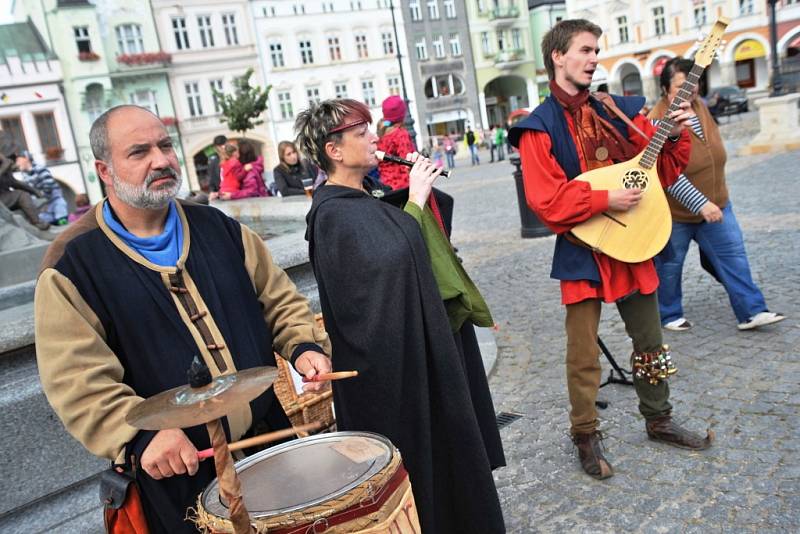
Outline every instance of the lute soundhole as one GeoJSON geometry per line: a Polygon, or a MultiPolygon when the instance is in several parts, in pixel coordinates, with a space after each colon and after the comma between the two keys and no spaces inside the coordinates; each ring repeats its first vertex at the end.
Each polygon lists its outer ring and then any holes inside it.
{"type": "Polygon", "coordinates": [[[629,169],[623,176],[622,182],[625,189],[630,189],[637,188],[644,190],[648,187],[649,179],[647,173],[642,170],[636,169],[629,169]]]}

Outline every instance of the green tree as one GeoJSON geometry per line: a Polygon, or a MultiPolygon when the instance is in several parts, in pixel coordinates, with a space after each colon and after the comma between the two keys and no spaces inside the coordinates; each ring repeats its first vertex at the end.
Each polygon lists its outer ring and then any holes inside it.
{"type": "Polygon", "coordinates": [[[239,132],[243,138],[246,132],[263,123],[258,117],[267,109],[267,100],[271,86],[267,86],[265,90],[258,86],[251,86],[249,80],[253,73],[253,69],[249,68],[243,75],[233,79],[233,94],[226,94],[213,89],[213,93],[219,104],[222,116],[220,122],[227,123],[230,130],[239,132]]]}

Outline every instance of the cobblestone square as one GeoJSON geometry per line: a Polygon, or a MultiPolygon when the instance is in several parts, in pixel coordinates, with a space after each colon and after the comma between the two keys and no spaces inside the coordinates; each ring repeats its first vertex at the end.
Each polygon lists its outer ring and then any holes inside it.
{"type": "MultiPolygon", "coordinates": [[[[686,316],[696,325],[687,332],[665,332],[665,340],[672,348],[679,372],[671,381],[675,419],[699,432],[710,426],[717,435],[711,450],[692,453],[648,441],[632,387],[612,385],[600,390],[600,398],[610,403],[600,414],[608,457],[617,474],[607,481],[596,481],[582,473],[570,440],[564,360],[564,313],[557,281],[549,279],[554,238],[522,239],[512,168],[508,161],[472,167],[462,161],[453,179],[438,184],[456,200],[453,240],[467,268],[486,297],[499,324],[497,362],[490,379],[496,410],[522,413],[524,417],[501,430],[509,465],[495,473],[509,532],[800,532],[800,484],[798,415],[800,411],[800,359],[798,355],[800,304],[800,212],[795,191],[800,152],[742,158],[731,155],[753,129],[753,119],[733,119],[722,128],[729,150],[727,185],[743,232],[754,278],[764,293],[769,309],[789,316],[784,322],[755,331],[739,331],[724,289],[701,269],[696,245],[692,245],[684,271],[684,305],[686,316]]],[[[627,369],[631,346],[615,308],[605,304],[599,334],[619,363],[627,369]]],[[[605,376],[610,368],[601,355],[605,376]]]]}

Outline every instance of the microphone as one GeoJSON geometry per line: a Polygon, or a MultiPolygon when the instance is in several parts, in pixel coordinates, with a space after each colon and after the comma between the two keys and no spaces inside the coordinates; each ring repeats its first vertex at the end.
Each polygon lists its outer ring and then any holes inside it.
{"type": "MultiPolygon", "coordinates": [[[[375,154],[378,160],[387,161],[403,165],[409,167],[413,167],[414,162],[409,161],[402,158],[385,153],[384,151],[376,150],[375,154]]],[[[442,170],[440,176],[448,179],[451,175],[450,171],[446,170],[442,170]]]]}

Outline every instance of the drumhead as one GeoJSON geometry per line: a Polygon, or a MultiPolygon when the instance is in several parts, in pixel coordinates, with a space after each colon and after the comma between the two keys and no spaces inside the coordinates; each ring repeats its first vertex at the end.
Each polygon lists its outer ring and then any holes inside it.
{"type": "MultiPolygon", "coordinates": [[[[396,449],[388,439],[378,434],[363,432],[337,432],[303,438],[262,451],[236,463],[235,468],[240,479],[244,503],[251,517],[255,518],[281,515],[317,505],[340,496],[368,480],[389,464],[396,449]]],[[[201,501],[206,511],[219,517],[228,517],[228,507],[220,500],[218,482],[216,478],[202,495],[201,501]]]]}

